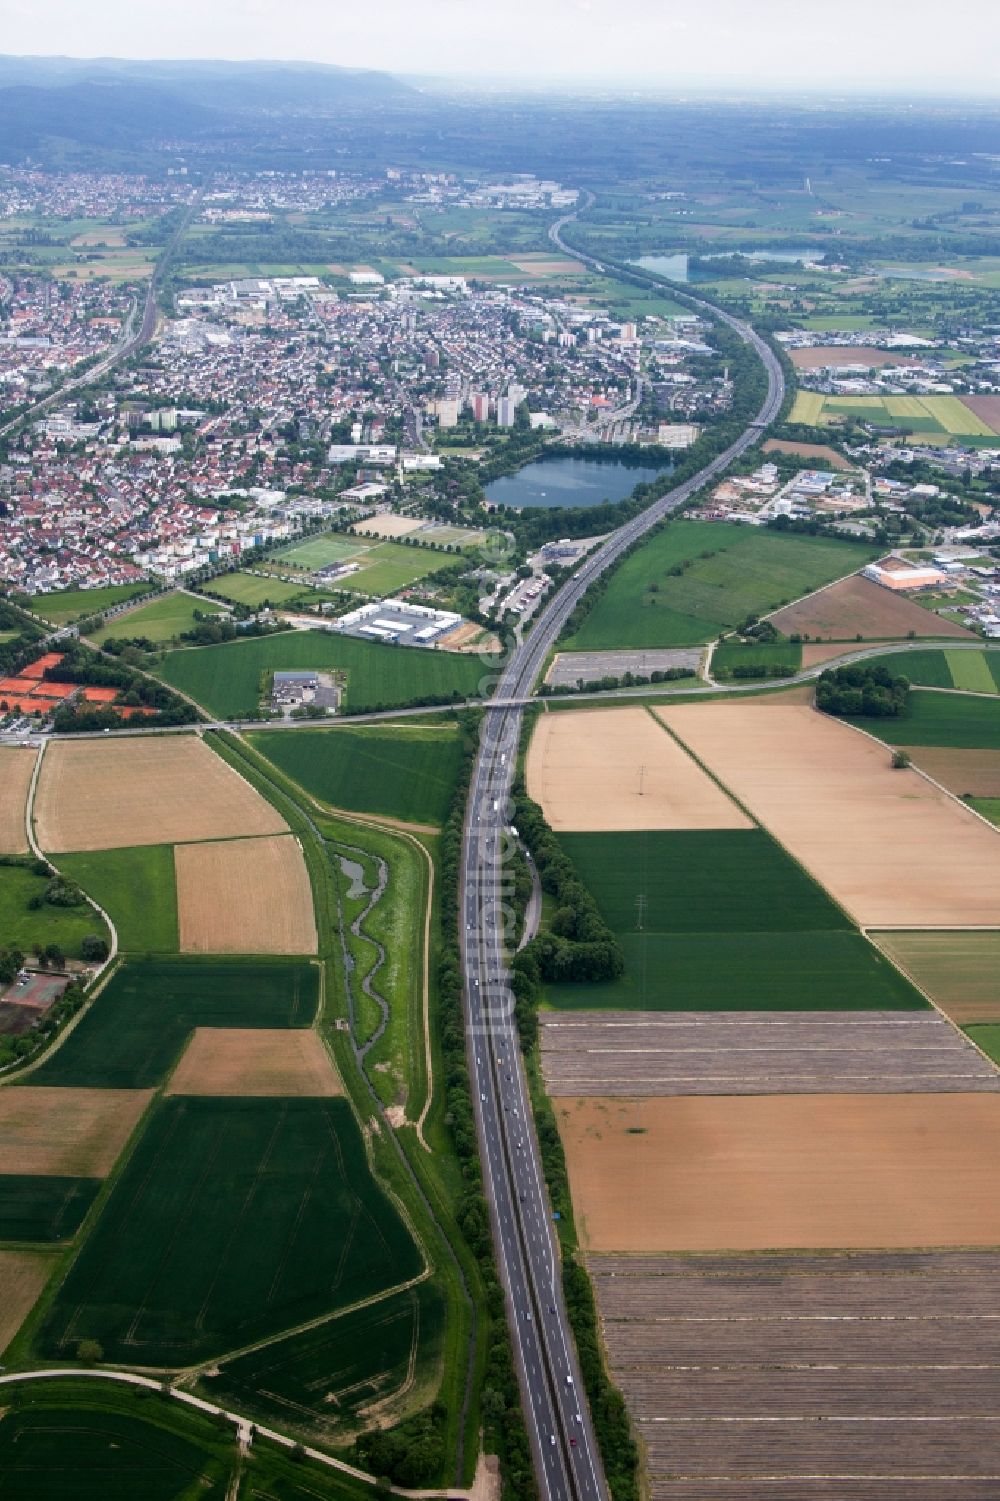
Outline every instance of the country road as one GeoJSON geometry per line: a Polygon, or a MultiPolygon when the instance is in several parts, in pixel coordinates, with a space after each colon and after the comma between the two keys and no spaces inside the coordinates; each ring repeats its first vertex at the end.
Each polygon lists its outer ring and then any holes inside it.
{"type": "MultiPolygon", "coordinates": [[[[466,814],[460,903],[468,1050],[486,1195],[489,1202],[499,1275],[506,1291],[508,1318],[540,1496],[546,1501],[605,1501],[607,1489],[563,1295],[560,1256],[554,1235],[509,985],[509,949],[504,919],[508,889],[503,868],[512,850],[510,795],[525,705],[552,644],[584,591],[636,541],[751,446],[780,411],[786,386],[776,353],[750,328],[730,315],[685,295],[685,301],[729,325],[761,358],[768,376],[768,393],[755,421],[710,464],[614,532],[549,599],[530,633],[514,651],[486,708],[466,814]]],[[[599,263],[565,244],[561,232],[576,210],[551,226],[550,239],[561,252],[593,268],[599,263]]],[[[665,285],[652,276],[649,285],[665,285]]]]}

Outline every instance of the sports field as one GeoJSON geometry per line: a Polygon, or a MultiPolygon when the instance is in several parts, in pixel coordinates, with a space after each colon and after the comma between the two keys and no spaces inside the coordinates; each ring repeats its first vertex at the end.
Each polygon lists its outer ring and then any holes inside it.
{"type": "Polygon", "coordinates": [[[331,730],[262,731],[250,734],[252,745],[313,796],[334,807],[361,813],[380,814],[412,822],[440,826],[447,816],[461,759],[460,733],[454,724],[409,726],[404,724],[342,727],[331,730]]]}
{"type": "Polygon", "coordinates": [[[213,594],[223,599],[255,609],[266,603],[276,607],[286,604],[303,593],[303,585],[285,583],[280,578],[265,577],[243,572],[236,572],[213,578],[208,586],[213,594]]]}
{"type": "Polygon", "coordinates": [[[343,586],[360,593],[382,596],[389,595],[444,566],[450,561],[448,556],[420,547],[407,547],[395,541],[386,541],[373,546],[351,560],[361,565],[359,572],[349,575],[343,586]]]}
{"type": "MultiPolygon", "coordinates": [[[[307,570],[312,570],[355,557],[362,549],[362,543],[337,535],[321,535],[299,543],[278,553],[273,561],[281,564],[288,563],[307,570]]],[[[373,525],[377,518],[372,518],[373,525]]]]}
{"type": "Polygon", "coordinates": [[[241,1346],[358,1301],[419,1273],[422,1257],[396,1209],[369,1173],[363,1137],[345,1099],[220,1099],[173,1096],[156,1110],[53,1302],[39,1339],[50,1358],[63,1358],[82,1339],[97,1339],[109,1360],[172,1367],[241,1346]]]}
{"type": "Polygon", "coordinates": [[[878,553],[873,547],[831,539],[782,535],[737,525],[680,520],[670,523],[630,555],[615,572],[574,635],[564,645],[566,650],[599,650],[620,647],[649,648],[700,644],[741,623],[749,613],[763,614],[860,567],[878,553]]]}
{"type": "Polygon", "coordinates": [[[183,953],[279,954],[315,954],[317,939],[311,887],[300,844],[292,834],[278,836],[178,845],[174,851],[177,886],[177,907],[180,948],[183,953]]]}
{"type": "Polygon", "coordinates": [[[195,735],[164,735],[104,740],[58,741],[48,746],[39,779],[34,809],[37,839],[42,848],[54,852],[95,850],[285,832],[288,828],[276,810],[195,735]]]}
{"type": "Polygon", "coordinates": [[[57,1178],[101,1178],[107,1175],[150,1101],[152,1091],[139,1089],[55,1088],[34,1083],[40,1076],[33,1074],[29,1085],[0,1089],[0,1138],[4,1143],[3,1171],[27,1177],[49,1174],[57,1178]]]}
{"type": "Polygon", "coordinates": [[[946,747],[955,749],[1000,751],[1000,698],[978,697],[915,691],[910,694],[905,712],[897,718],[857,721],[867,730],[889,744],[907,747],[946,747]]]}
{"type": "Polygon", "coordinates": [[[246,1097],[306,1097],[331,1098],[344,1093],[331,1057],[315,1030],[304,1028],[270,1029],[196,1028],[167,1086],[167,1094],[246,1097]]]}
{"type": "Polygon", "coordinates": [[[646,1009],[653,1011],[874,1009],[889,1010],[920,1008],[926,1003],[851,925],[825,892],[761,829],[741,831],[563,834],[560,840],[625,952],[626,970],[621,980],[605,984],[551,984],[546,987],[546,1001],[555,1008],[646,1009]]]}
{"type": "Polygon", "coordinates": [[[643,707],[588,710],[562,715],[541,714],[536,722],[525,766],[528,795],[541,805],[550,826],[557,831],[659,830],[664,829],[749,829],[750,821],[643,707]]]}
{"type": "Polygon", "coordinates": [[[0,854],[19,854],[28,851],[28,845],[25,822],[25,813],[28,791],[37,753],[35,750],[4,746],[0,748],[0,854]]]}
{"type": "Polygon", "coordinates": [[[56,626],[61,626],[81,618],[85,618],[149,592],[151,585],[139,583],[86,590],[69,590],[36,596],[28,602],[29,608],[43,619],[56,626]]]}
{"type": "Polygon", "coordinates": [[[628,1252],[793,1249],[991,1246],[1000,1242],[1000,1197],[981,1191],[1000,1150],[1000,1094],[937,1094],[724,1096],[634,1100],[564,1099],[555,1105],[568,1163],[581,1242],[588,1250],[628,1252]]]}
{"type": "Polygon", "coordinates": [[[160,673],[167,682],[192,696],[212,714],[222,718],[254,717],[261,701],[261,678],[275,670],[313,667],[323,669],[338,668],[347,674],[345,708],[357,712],[391,706],[404,706],[430,698],[477,696],[484,671],[481,662],[467,655],[384,645],[320,631],[296,631],[229,644],[168,653],[160,673]]]}
{"type": "Polygon", "coordinates": [[[0,1174],[0,1241],[21,1241],[39,1243],[60,1241],[74,1235],[101,1186],[99,1178],[66,1177],[44,1174],[23,1174],[4,1172],[0,1174]]]}
{"type": "MultiPolygon", "coordinates": [[[[5,1249],[0,1249],[0,1285],[3,1289],[3,1296],[0,1300],[0,1356],[2,1354],[33,1306],[53,1270],[54,1264],[51,1256],[36,1252],[5,1249]]],[[[10,1430],[5,1421],[0,1418],[0,1475],[10,1474],[2,1451],[10,1439],[10,1430]]],[[[56,1501],[56,1494],[50,1492],[52,1501],[56,1501]]]]}
{"type": "Polygon", "coordinates": [[[177,907],[173,849],[170,845],[149,845],[130,848],[63,854],[59,857],[60,870],[80,885],[109,915],[117,930],[120,951],[167,953],[176,952],[178,947],[177,907]]]}
{"type": "Polygon", "coordinates": [[[1000,929],[966,932],[959,930],[889,931],[873,933],[874,940],[956,1023],[1000,1022],[1000,929]]]}
{"type": "Polygon", "coordinates": [[[307,961],[178,959],[130,960],[119,970],[53,1054],[30,1076],[38,1085],[89,1086],[105,1092],[157,1086],[177,1060],[195,1027],[271,1028],[308,1027],[314,1019],[318,1002],[318,969],[307,961]]]}
{"type": "MultiPolygon", "coordinates": [[[[911,769],[893,769],[883,746],[842,723],[801,705],[773,706],[765,712],[733,703],[681,705],[656,712],[863,927],[994,925],[1000,906],[1000,844],[994,832],[911,769]]],[[[962,700],[930,693],[918,696],[946,702],[969,702],[1000,710],[1000,704],[986,699],[962,700]]]]}
{"type": "Polygon", "coordinates": [[[157,643],[173,640],[183,632],[190,631],[196,623],[194,616],[195,609],[206,615],[217,615],[222,613],[219,606],[208,599],[195,596],[182,590],[175,590],[159,597],[133,611],[103,623],[95,634],[102,644],[110,640],[128,639],[142,637],[157,643]]]}
{"type": "Polygon", "coordinates": [[[204,1383],[213,1401],[232,1401],[242,1409],[262,1414],[268,1422],[291,1426],[314,1425],[330,1433],[349,1431],[359,1423],[389,1422],[426,1400],[428,1377],[432,1380],[442,1354],[444,1311],[440,1290],[432,1279],[356,1310],[222,1365],[219,1374],[204,1383]],[[419,1351],[420,1381],[413,1383],[414,1366],[419,1351]]]}
{"type": "Polygon", "coordinates": [[[772,614],[771,623],[786,636],[797,634],[814,639],[853,642],[859,637],[863,640],[902,640],[912,635],[917,638],[957,637],[972,640],[974,634],[955,621],[942,617],[858,574],[853,574],[772,614]]]}

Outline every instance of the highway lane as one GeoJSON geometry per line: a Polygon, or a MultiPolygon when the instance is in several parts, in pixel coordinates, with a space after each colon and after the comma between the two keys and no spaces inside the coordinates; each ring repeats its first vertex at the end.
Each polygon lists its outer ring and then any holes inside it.
{"type": "MultiPolygon", "coordinates": [[[[506,922],[512,845],[510,796],[524,707],[552,643],[588,586],[661,518],[675,510],[756,441],[781,408],[784,378],[776,355],[754,331],[732,316],[684,294],[685,301],[725,322],[758,352],[768,375],[768,393],[756,420],[714,461],[615,532],[546,603],[531,632],[513,651],[486,709],[464,826],[461,925],[469,1060],[486,1193],[489,1200],[499,1273],[507,1294],[509,1325],[541,1496],[556,1501],[605,1501],[607,1490],[562,1294],[560,1265],[513,1013],[508,962],[516,941],[506,922]]],[[[560,234],[571,213],[552,226],[549,236],[562,252],[599,269],[598,262],[567,247],[560,234]]]]}

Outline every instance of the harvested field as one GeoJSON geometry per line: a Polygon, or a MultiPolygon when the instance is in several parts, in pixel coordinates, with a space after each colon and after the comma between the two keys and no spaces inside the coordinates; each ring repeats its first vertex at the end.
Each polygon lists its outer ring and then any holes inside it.
{"type": "Polygon", "coordinates": [[[384,538],[395,538],[408,535],[421,529],[425,524],[425,519],[387,514],[367,518],[354,524],[352,530],[358,533],[373,533],[384,538]]]}
{"type": "Polygon", "coordinates": [[[37,753],[33,750],[10,747],[0,747],[0,854],[20,854],[29,851],[25,822],[25,814],[28,791],[37,753]]]}
{"type": "Polygon", "coordinates": [[[822,1497],[845,1501],[944,1501],[994,1498],[1000,1466],[1000,1430],[994,1418],[1000,1389],[1000,1327],[995,1312],[1000,1286],[1000,1256],[962,1252],[697,1258],[596,1256],[589,1258],[613,1379],[623,1393],[643,1443],[653,1501],[806,1501],[822,1497]]]}
{"type": "Polygon", "coordinates": [[[195,735],[164,735],[94,741],[60,741],[49,745],[40,775],[34,809],[39,845],[53,852],[90,850],[286,832],[287,825],[274,808],[195,735]]]}
{"type": "Polygon", "coordinates": [[[920,363],[911,356],[874,347],[862,346],[815,346],[792,350],[787,351],[793,366],[798,369],[842,368],[858,365],[868,368],[887,366],[912,366],[920,363]]]}
{"type": "Polygon", "coordinates": [[[1000,1145],[1000,1096],[994,1093],[920,1094],[834,1095],[644,1099],[566,1098],[556,1104],[582,1244],[588,1251],[607,1252],[994,1246],[1000,1243],[1000,1198],[983,1188],[992,1178],[1000,1145]]]}
{"type": "Polygon", "coordinates": [[[820,444],[800,443],[786,440],[768,439],[763,446],[764,453],[772,452],[787,453],[813,460],[820,468],[841,471],[851,471],[855,468],[845,457],[828,445],[820,444]]]}
{"type": "Polygon", "coordinates": [[[289,835],[176,846],[174,855],[177,883],[178,921],[181,953],[315,954],[317,939],[310,882],[299,842],[289,835]]]}
{"type": "Polygon", "coordinates": [[[806,669],[823,664],[848,654],[852,649],[850,643],[805,643],[802,647],[802,668],[806,669]]]}
{"type": "Polygon", "coordinates": [[[875,942],[927,994],[958,1024],[1000,1021],[1000,931],[946,931],[925,931],[879,932],[872,935],[875,942]]]}
{"type": "Polygon", "coordinates": [[[631,1098],[709,1095],[906,1093],[912,1091],[957,1092],[1000,1090],[1000,1076],[955,1028],[934,1013],[763,1011],[714,1013],[625,1012],[542,1014],[540,1032],[543,1076],[550,1096],[631,1098]]]}
{"type": "Polygon", "coordinates": [[[529,796],[540,803],[553,830],[590,832],[671,829],[746,829],[751,823],[643,708],[626,708],[540,716],[527,755],[526,776],[529,796]]]}
{"type": "Polygon", "coordinates": [[[253,1029],[197,1028],[167,1086],[167,1094],[190,1095],[263,1097],[267,1096],[332,1098],[344,1092],[330,1055],[316,1032],[310,1029],[253,1029]]]}
{"type": "Polygon", "coordinates": [[[969,794],[975,797],[993,798],[1000,797],[1000,750],[976,750],[942,747],[920,747],[914,752],[913,763],[958,797],[969,794]]]}
{"type": "Polygon", "coordinates": [[[959,398],[963,404],[982,422],[992,429],[995,433],[1000,434],[1000,397],[994,396],[967,396],[959,398]]]}
{"type": "Polygon", "coordinates": [[[43,1253],[0,1249],[0,1285],[3,1289],[3,1297],[0,1301],[0,1356],[13,1338],[36,1301],[53,1269],[53,1260],[43,1253]]]}
{"type": "Polygon", "coordinates": [[[713,703],[658,709],[656,712],[863,927],[992,926],[1000,922],[1000,843],[995,832],[911,769],[894,769],[883,745],[847,726],[804,706],[781,706],[764,713],[737,704],[713,703]]]}
{"type": "Polygon", "coordinates": [[[4,1144],[3,1170],[22,1175],[53,1175],[63,1177],[97,1178],[106,1176],[153,1095],[151,1090],[111,1090],[29,1086],[0,1088],[0,1139],[4,1144]]]}
{"type": "Polygon", "coordinates": [[[912,632],[916,638],[955,637],[972,640],[974,635],[963,627],[887,590],[869,579],[854,574],[773,613],[767,618],[784,635],[797,634],[851,642],[859,636],[864,640],[885,640],[906,639],[912,632]]]}

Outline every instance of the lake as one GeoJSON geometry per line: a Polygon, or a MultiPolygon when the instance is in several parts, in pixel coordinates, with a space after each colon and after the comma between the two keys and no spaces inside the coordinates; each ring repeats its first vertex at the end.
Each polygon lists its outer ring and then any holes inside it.
{"type": "MultiPolygon", "coordinates": [[[[817,247],[792,247],[781,249],[761,249],[747,250],[734,246],[725,251],[715,252],[701,255],[703,260],[719,259],[725,256],[740,255],[752,262],[762,262],[766,261],[791,264],[809,262],[822,262],[826,251],[817,247]]],[[[689,280],[689,261],[686,252],[666,255],[645,255],[629,263],[684,284],[689,280]]]]}
{"type": "Polygon", "coordinates": [[[486,486],[485,494],[490,503],[521,508],[590,507],[606,501],[618,502],[629,496],[637,484],[650,481],[670,466],[628,463],[618,459],[594,457],[559,457],[532,462],[514,474],[494,480],[486,486]]]}

